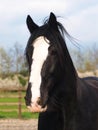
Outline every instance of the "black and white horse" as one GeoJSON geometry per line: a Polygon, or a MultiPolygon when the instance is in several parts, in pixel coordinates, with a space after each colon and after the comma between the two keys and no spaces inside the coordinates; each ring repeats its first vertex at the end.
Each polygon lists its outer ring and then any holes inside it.
{"type": "Polygon", "coordinates": [[[74,66],[66,45],[66,41],[64,39],[64,35],[70,37],[70,36],[64,28],[61,23],[58,22],[55,15],[52,13],[50,13],[49,20],[46,21],[44,25],[40,26],[39,26],[32,20],[30,16],[27,17],[27,25],[31,35],[28,41],[28,43],[26,49],[26,55],[29,67],[30,76],[25,98],[26,102],[26,104],[31,111],[34,112],[40,112],[39,116],[38,129],[39,130],[98,130],[98,78],[94,77],[92,77],[80,78],[77,73],[74,66]]]}

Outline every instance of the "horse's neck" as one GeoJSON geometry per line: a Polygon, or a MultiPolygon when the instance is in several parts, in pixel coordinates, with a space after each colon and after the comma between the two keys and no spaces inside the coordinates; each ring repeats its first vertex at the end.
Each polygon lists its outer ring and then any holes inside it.
{"type": "Polygon", "coordinates": [[[69,79],[69,80],[67,83],[66,80],[64,81],[65,87],[65,96],[66,94],[65,99],[64,103],[65,102],[63,109],[64,111],[64,114],[63,114],[66,119],[67,120],[64,120],[65,129],[63,130],[76,130],[76,123],[75,125],[76,120],[76,116],[77,112],[76,114],[77,108],[77,81],[75,81],[79,78],[77,76],[76,79],[69,79]],[[74,81],[71,81],[72,80],[74,81]]]}
{"type": "Polygon", "coordinates": [[[75,68],[71,57],[66,45],[65,46],[65,52],[64,50],[65,56],[64,54],[65,59],[64,63],[65,65],[65,69],[66,73],[65,71],[66,75],[67,80],[70,80],[70,82],[75,81],[73,80],[77,77],[77,73],[75,68]]]}

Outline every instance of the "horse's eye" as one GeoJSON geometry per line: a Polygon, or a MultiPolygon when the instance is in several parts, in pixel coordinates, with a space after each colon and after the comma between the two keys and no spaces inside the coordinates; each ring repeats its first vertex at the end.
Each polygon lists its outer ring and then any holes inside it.
{"type": "Polygon", "coordinates": [[[57,51],[56,50],[52,50],[51,54],[54,55],[58,54],[57,53],[57,51]]]}
{"type": "Polygon", "coordinates": [[[48,50],[49,50],[49,54],[52,55],[56,55],[57,53],[57,51],[54,46],[50,46],[48,50]]]}

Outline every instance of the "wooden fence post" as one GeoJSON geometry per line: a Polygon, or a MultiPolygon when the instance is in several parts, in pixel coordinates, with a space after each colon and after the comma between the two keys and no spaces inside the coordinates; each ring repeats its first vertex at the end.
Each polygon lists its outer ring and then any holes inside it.
{"type": "Polygon", "coordinates": [[[22,98],[22,91],[20,86],[19,89],[19,98],[18,111],[18,117],[21,118],[22,118],[22,100],[21,102],[22,98]]]}

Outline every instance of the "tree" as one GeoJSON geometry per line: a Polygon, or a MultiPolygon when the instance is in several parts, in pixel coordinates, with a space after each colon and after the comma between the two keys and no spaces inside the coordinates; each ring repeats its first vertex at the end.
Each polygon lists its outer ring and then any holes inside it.
{"type": "Polygon", "coordinates": [[[87,71],[93,71],[97,69],[98,69],[98,48],[97,44],[94,44],[91,48],[87,48],[84,50],[79,50],[81,49],[75,50],[77,49],[72,50],[72,58],[76,67],[78,71],[82,72],[87,71]]]}
{"type": "Polygon", "coordinates": [[[97,69],[98,69],[98,47],[95,43],[90,49],[89,47],[86,51],[85,58],[85,70],[89,71],[93,71],[97,69]]]}
{"type": "Polygon", "coordinates": [[[23,64],[25,64],[24,57],[24,51],[22,47],[19,43],[16,42],[11,50],[12,52],[13,57],[12,55],[13,59],[13,64],[14,62],[13,67],[15,72],[18,73],[23,69],[25,69],[25,65],[23,64]]]}
{"type": "Polygon", "coordinates": [[[5,73],[9,74],[11,70],[12,64],[12,59],[8,53],[6,52],[4,48],[0,48],[0,74],[5,74],[5,73]]]}
{"type": "Polygon", "coordinates": [[[84,64],[83,66],[84,61],[85,57],[84,59],[84,55],[83,51],[79,50],[81,49],[76,49],[72,50],[71,48],[72,52],[72,55],[71,53],[73,61],[75,66],[76,66],[77,70],[81,72],[82,71],[84,70],[84,64]]]}

